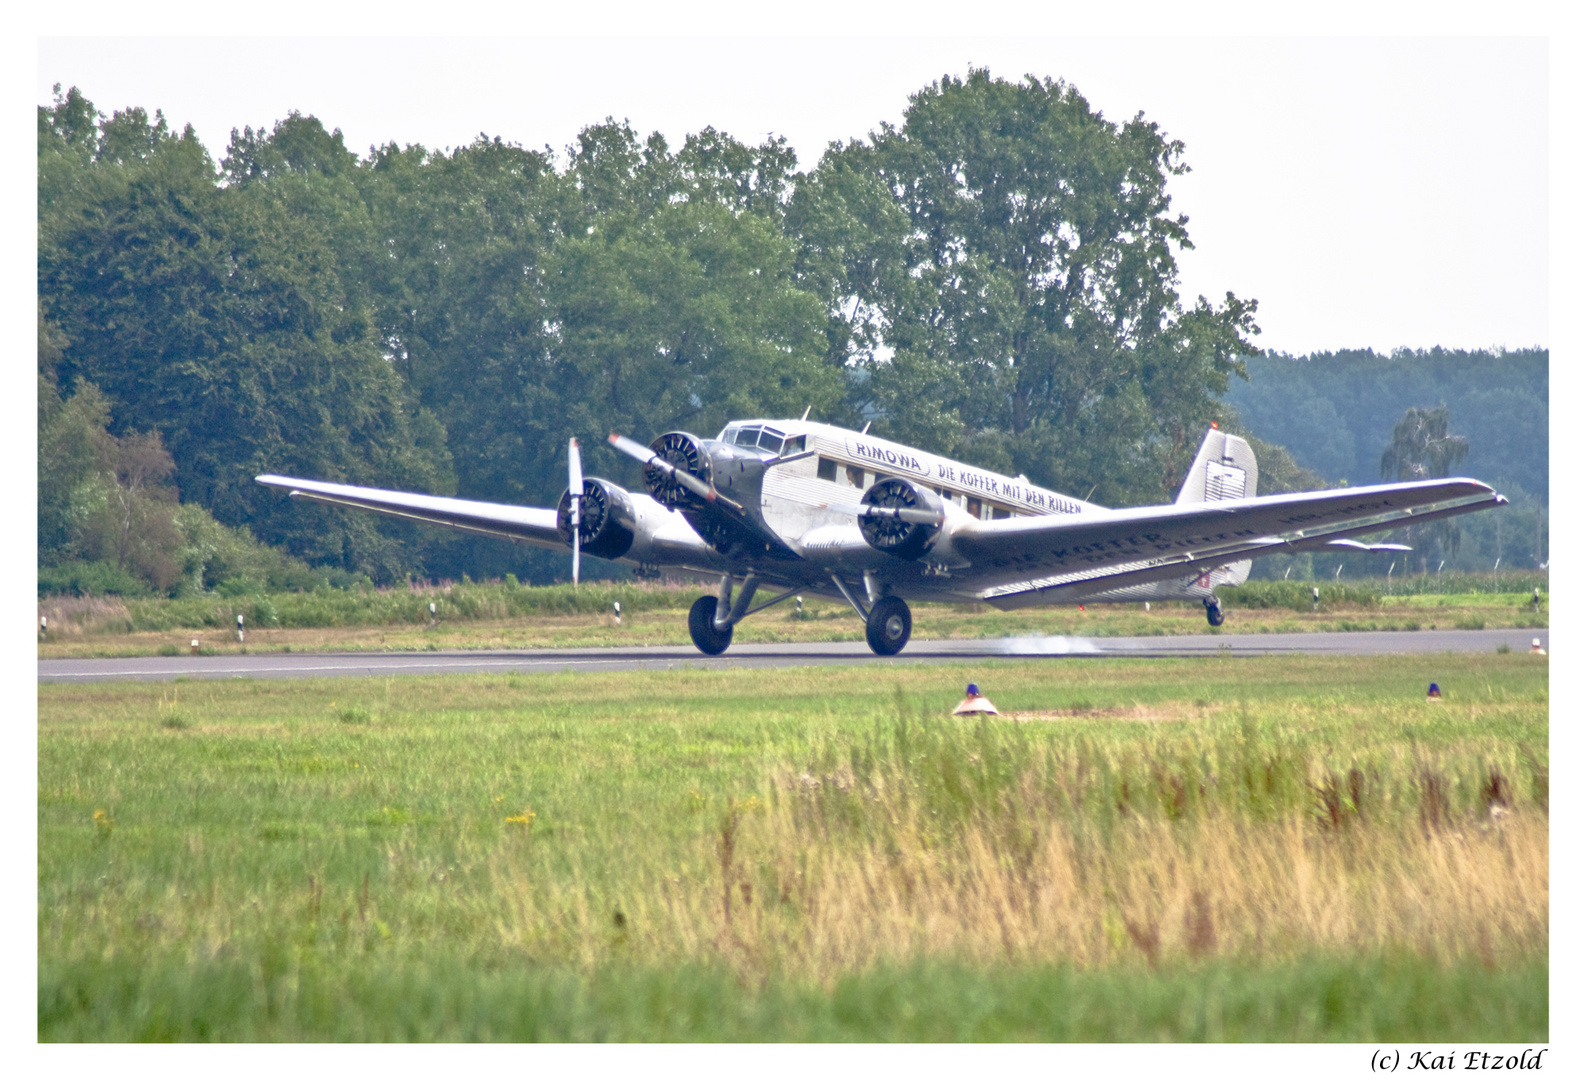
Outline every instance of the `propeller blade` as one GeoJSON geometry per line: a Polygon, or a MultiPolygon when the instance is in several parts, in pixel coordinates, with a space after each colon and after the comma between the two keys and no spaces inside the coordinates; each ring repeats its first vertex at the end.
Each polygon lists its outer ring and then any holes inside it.
{"type": "Polygon", "coordinates": [[[827,503],[821,504],[823,508],[842,513],[853,514],[859,517],[876,517],[891,518],[912,523],[935,525],[941,525],[945,515],[934,511],[903,507],[885,507],[867,504],[827,503]]]}
{"type": "Polygon", "coordinates": [[[617,433],[611,433],[608,441],[619,450],[648,466],[654,466],[687,489],[708,502],[718,501],[716,490],[688,472],[680,470],[654,453],[651,449],[617,433]]]}
{"type": "Polygon", "coordinates": [[[572,537],[572,579],[575,589],[579,583],[581,508],[584,485],[579,447],[576,438],[571,438],[569,445],[569,468],[570,522],[572,537]]]}
{"type": "Polygon", "coordinates": [[[655,456],[654,452],[647,447],[627,437],[617,433],[611,433],[608,442],[622,452],[644,463],[648,463],[655,456]]]}

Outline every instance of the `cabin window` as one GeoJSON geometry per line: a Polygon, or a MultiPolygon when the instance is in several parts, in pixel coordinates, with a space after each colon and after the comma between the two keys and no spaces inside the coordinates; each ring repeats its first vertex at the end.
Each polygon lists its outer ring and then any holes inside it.
{"type": "Polygon", "coordinates": [[[865,488],[863,469],[853,466],[845,466],[845,471],[847,482],[852,486],[858,488],[865,488]]]}
{"type": "Polygon", "coordinates": [[[993,506],[991,510],[991,518],[995,520],[1000,519],[1008,519],[1011,515],[1011,511],[1006,508],[998,506],[993,506]]]}
{"type": "Polygon", "coordinates": [[[818,457],[817,472],[818,479],[833,482],[837,482],[837,462],[826,457],[818,457]]]}
{"type": "Polygon", "coordinates": [[[761,432],[758,443],[758,447],[763,450],[768,450],[776,454],[781,454],[784,435],[780,432],[771,428],[764,428],[761,432]]]}
{"type": "Polygon", "coordinates": [[[735,445],[756,449],[762,430],[758,425],[740,429],[734,441],[735,445]]]}
{"type": "Polygon", "coordinates": [[[804,452],[806,440],[806,435],[799,435],[788,438],[783,446],[783,453],[790,454],[804,452]]]}
{"type": "Polygon", "coordinates": [[[982,516],[982,503],[979,498],[967,497],[965,509],[969,515],[979,520],[982,516]]]}

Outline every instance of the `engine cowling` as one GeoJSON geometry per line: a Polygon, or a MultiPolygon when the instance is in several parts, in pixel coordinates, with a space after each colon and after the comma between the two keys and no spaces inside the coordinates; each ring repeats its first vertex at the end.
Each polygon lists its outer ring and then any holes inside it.
{"type": "MultiPolygon", "coordinates": [[[[660,458],[676,468],[689,473],[708,484],[712,484],[712,464],[700,439],[687,432],[669,432],[659,437],[650,444],[650,449],[660,458]]],[[[700,503],[699,498],[661,470],[651,465],[646,465],[644,478],[648,491],[657,502],[670,509],[700,503]]]]}
{"type": "Polygon", "coordinates": [[[898,508],[934,512],[939,515],[937,524],[910,522],[883,516],[865,516],[860,519],[861,532],[867,543],[875,549],[903,559],[916,559],[928,551],[941,531],[943,506],[940,498],[933,492],[909,480],[897,477],[884,477],[868,488],[862,497],[862,504],[887,508],[898,508]]]}
{"type": "MultiPolygon", "coordinates": [[[[583,552],[600,558],[617,559],[628,553],[634,543],[637,526],[637,515],[627,492],[610,482],[595,477],[586,477],[580,507],[580,547],[583,552]]],[[[572,547],[571,508],[571,489],[564,491],[557,505],[557,527],[565,543],[572,547]]]]}

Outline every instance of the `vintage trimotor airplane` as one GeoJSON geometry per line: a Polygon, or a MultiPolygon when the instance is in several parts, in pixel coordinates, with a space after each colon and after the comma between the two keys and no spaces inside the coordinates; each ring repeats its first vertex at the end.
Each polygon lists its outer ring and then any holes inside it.
{"type": "Polygon", "coordinates": [[[1201,600],[1214,627],[1224,620],[1216,589],[1245,581],[1252,557],[1312,550],[1411,550],[1400,544],[1364,544],[1351,537],[1502,505],[1506,499],[1478,480],[1455,478],[1256,497],[1257,461],[1244,439],[1210,427],[1174,504],[1110,509],[885,440],[804,419],[732,421],[714,440],[671,431],[646,447],[615,433],[609,441],[644,464],[645,494],[582,473],[576,440],[570,442],[570,483],[555,511],[266,475],[256,480],[303,498],[554,548],[571,548],[575,584],[581,551],[654,573],[666,569],[719,578],[717,593],[699,597],[689,612],[690,637],[704,654],[725,652],[738,622],[798,593],[824,594],[848,602],[865,621],[867,641],[877,655],[896,655],[911,637],[910,601],[983,602],[1005,610],[1040,604],[1201,600]],[[753,603],[763,586],[778,590],[770,600],[753,603]]]}

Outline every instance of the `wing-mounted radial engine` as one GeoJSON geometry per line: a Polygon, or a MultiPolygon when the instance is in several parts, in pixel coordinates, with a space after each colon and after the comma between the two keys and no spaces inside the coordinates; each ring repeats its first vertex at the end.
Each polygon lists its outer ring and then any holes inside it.
{"type": "MultiPolygon", "coordinates": [[[[638,516],[627,492],[608,481],[592,477],[585,477],[578,507],[578,547],[585,553],[606,559],[620,559],[633,547],[638,526],[638,516]]],[[[571,488],[564,491],[557,505],[557,528],[566,543],[573,545],[573,515],[574,507],[571,488]]]]}
{"type": "Polygon", "coordinates": [[[860,528],[865,541],[875,549],[902,559],[915,560],[931,550],[941,531],[945,518],[941,499],[933,492],[907,479],[896,477],[883,477],[863,493],[861,505],[865,512],[860,516],[860,528]]]}
{"type": "Polygon", "coordinates": [[[761,485],[767,467],[784,459],[762,456],[754,450],[712,440],[702,440],[687,432],[669,432],[656,439],[648,449],[616,433],[610,439],[614,446],[645,464],[644,477],[649,493],[659,503],[682,514],[699,535],[721,553],[736,557],[770,557],[780,559],[800,558],[766,523],[761,512],[761,485]]]}

